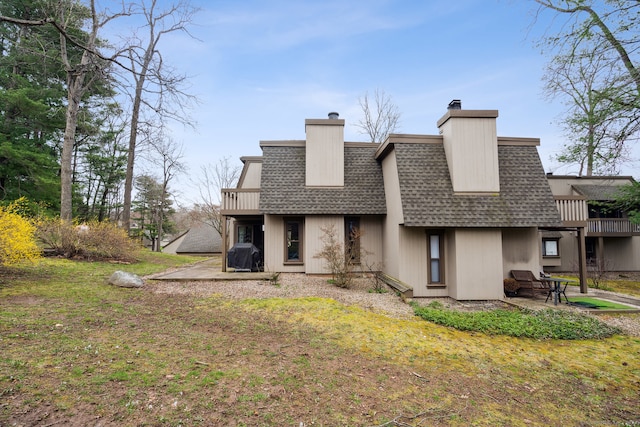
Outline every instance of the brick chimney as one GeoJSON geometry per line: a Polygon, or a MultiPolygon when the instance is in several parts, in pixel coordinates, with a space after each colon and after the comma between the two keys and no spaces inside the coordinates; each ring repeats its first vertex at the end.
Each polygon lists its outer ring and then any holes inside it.
{"type": "Polygon", "coordinates": [[[330,112],[327,119],[305,119],[306,143],[306,185],[318,187],[344,187],[344,120],[339,118],[338,112],[330,112]]]}
{"type": "Polygon", "coordinates": [[[459,100],[454,100],[449,105],[447,112],[437,123],[440,133],[443,137],[443,142],[454,192],[463,193],[496,193],[500,192],[496,122],[498,110],[463,110],[459,100]]]}

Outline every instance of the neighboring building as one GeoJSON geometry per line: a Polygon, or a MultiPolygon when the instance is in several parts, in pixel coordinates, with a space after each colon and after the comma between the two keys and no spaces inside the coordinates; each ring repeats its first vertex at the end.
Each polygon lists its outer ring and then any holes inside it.
{"type": "Polygon", "coordinates": [[[214,227],[208,224],[201,223],[195,225],[185,232],[179,235],[163,247],[163,252],[167,253],[185,255],[200,255],[207,256],[222,253],[222,237],[214,227]]]}
{"type": "Polygon", "coordinates": [[[549,272],[559,271],[568,272],[577,271],[580,242],[578,238],[577,228],[584,229],[584,256],[588,268],[599,272],[614,271],[620,272],[629,271],[640,271],[640,225],[631,223],[625,212],[606,208],[606,203],[614,200],[619,187],[634,182],[632,177],[622,176],[594,177],[557,176],[548,173],[547,178],[563,220],[563,224],[577,230],[542,232],[542,266],[549,272]]]}
{"type": "Polygon", "coordinates": [[[453,101],[446,113],[437,123],[441,135],[391,134],[383,144],[344,142],[344,121],[331,114],[329,119],[309,119],[305,121],[306,141],[261,141],[262,157],[242,157],[245,166],[236,189],[223,189],[221,214],[229,220],[230,244],[250,241],[263,252],[265,271],[327,274],[323,259],[316,257],[322,246],[322,228],[333,225],[346,245],[357,243],[368,253],[367,264],[380,266],[385,273],[413,287],[413,297],[449,296],[459,300],[502,299],[504,279],[512,269],[540,270],[540,228],[560,227],[562,223],[536,148],[540,139],[497,137],[496,128],[497,110],[462,110],[459,101],[453,101]],[[358,242],[348,241],[349,229],[358,228],[362,235],[358,242]]]}

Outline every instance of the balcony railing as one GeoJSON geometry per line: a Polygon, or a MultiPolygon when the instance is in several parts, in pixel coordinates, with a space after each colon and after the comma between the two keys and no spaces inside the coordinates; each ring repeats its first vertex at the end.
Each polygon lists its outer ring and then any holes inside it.
{"type": "Polygon", "coordinates": [[[259,214],[259,201],[260,191],[257,189],[222,189],[221,214],[225,215],[238,214],[259,214]]]}
{"type": "Polygon", "coordinates": [[[585,198],[581,196],[556,196],[555,199],[556,205],[562,220],[565,225],[579,226],[580,224],[585,225],[588,219],[588,211],[587,202],[585,198]]]}
{"type": "Polygon", "coordinates": [[[589,219],[588,224],[587,235],[620,236],[640,235],[640,224],[631,223],[628,219],[612,219],[608,218],[598,219],[592,218],[594,219],[589,219]]]}
{"type": "Polygon", "coordinates": [[[556,196],[555,199],[557,207],[564,225],[568,226],[587,227],[587,236],[623,236],[640,235],[640,225],[631,223],[628,219],[588,218],[588,210],[587,201],[581,196],[556,196]]]}

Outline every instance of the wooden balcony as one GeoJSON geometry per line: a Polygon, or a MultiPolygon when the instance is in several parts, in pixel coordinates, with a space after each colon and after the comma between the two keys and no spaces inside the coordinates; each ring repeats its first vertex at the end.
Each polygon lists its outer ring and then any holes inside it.
{"type": "Polygon", "coordinates": [[[631,223],[628,219],[608,218],[601,218],[599,219],[593,218],[588,220],[587,236],[600,237],[616,237],[635,236],[640,235],[640,224],[631,223]]]}
{"type": "Polygon", "coordinates": [[[260,214],[259,207],[259,203],[260,189],[222,189],[221,212],[222,215],[256,215],[260,214]]]}
{"type": "Polygon", "coordinates": [[[564,226],[571,227],[586,227],[586,236],[593,237],[620,237],[640,235],[640,225],[631,223],[628,219],[588,218],[588,208],[586,199],[581,196],[556,196],[555,201],[564,226]]]}

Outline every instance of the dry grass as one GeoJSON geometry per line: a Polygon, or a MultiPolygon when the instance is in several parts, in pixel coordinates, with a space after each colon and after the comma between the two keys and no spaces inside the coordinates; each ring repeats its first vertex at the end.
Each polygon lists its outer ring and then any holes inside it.
{"type": "Polygon", "coordinates": [[[393,317],[355,304],[344,304],[328,298],[296,297],[234,300],[212,293],[207,296],[189,294],[173,295],[150,292],[154,285],[138,290],[113,288],[104,281],[116,268],[147,275],[176,264],[176,258],[151,255],[140,265],[117,265],[50,260],[43,265],[16,271],[10,280],[0,280],[0,425],[99,425],[106,426],[171,425],[355,426],[400,425],[442,426],[621,425],[640,422],[640,339],[626,336],[586,341],[543,341],[489,336],[452,330],[414,318],[393,317]]]}

